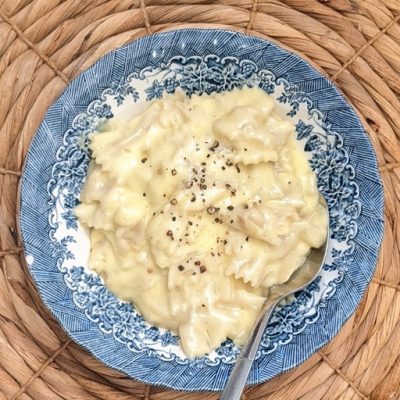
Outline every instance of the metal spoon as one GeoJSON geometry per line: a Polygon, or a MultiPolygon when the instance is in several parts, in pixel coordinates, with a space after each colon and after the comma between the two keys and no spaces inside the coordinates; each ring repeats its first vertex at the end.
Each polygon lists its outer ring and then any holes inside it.
{"type": "MultiPolygon", "coordinates": [[[[315,279],[321,270],[327,253],[327,246],[329,235],[329,223],[328,221],[327,236],[324,245],[317,249],[312,249],[304,263],[300,268],[296,270],[288,281],[284,284],[272,287],[268,297],[260,313],[247,342],[242,349],[219,400],[240,400],[244,388],[263,334],[275,307],[282,299],[303,289],[315,279]]],[[[320,194],[320,202],[329,213],[325,199],[320,194]]]]}

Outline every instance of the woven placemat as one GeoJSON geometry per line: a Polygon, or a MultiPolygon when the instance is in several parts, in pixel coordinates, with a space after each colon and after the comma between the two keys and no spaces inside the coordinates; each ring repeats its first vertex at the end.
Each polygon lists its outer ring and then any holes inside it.
{"type": "Polygon", "coordinates": [[[262,385],[248,388],[243,399],[346,399],[400,399],[400,200],[400,0],[392,0],[139,0],[0,0],[0,400],[119,399],[196,399],[209,400],[219,398],[215,393],[179,393],[138,383],[104,366],[71,341],[43,306],[22,259],[16,223],[17,188],[25,155],[32,136],[48,108],[73,78],[110,50],[147,34],[177,27],[198,26],[224,27],[269,38],[307,58],[339,87],[358,111],[375,148],[385,189],[385,236],[376,273],[360,306],[333,341],[299,367],[262,385]]]}

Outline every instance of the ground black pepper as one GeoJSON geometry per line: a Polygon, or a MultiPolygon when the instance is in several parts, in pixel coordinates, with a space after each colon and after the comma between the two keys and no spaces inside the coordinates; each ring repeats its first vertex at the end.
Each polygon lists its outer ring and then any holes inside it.
{"type": "Polygon", "coordinates": [[[207,208],[207,213],[211,215],[215,213],[217,210],[214,206],[211,206],[207,208]]]}
{"type": "Polygon", "coordinates": [[[217,147],[218,149],[219,143],[218,141],[215,141],[211,147],[210,146],[209,150],[214,151],[216,150],[217,147]]]}

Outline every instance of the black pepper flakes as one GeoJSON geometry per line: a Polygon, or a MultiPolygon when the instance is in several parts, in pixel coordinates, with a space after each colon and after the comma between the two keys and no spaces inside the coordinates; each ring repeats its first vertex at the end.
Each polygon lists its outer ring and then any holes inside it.
{"type": "Polygon", "coordinates": [[[191,188],[193,186],[193,182],[192,181],[188,181],[185,183],[185,187],[187,188],[191,188]]]}
{"type": "Polygon", "coordinates": [[[207,185],[205,184],[201,184],[200,186],[201,190],[206,190],[207,189],[207,185]]]}
{"type": "Polygon", "coordinates": [[[237,171],[237,173],[240,173],[241,171],[237,163],[235,166],[235,167],[237,171]]]}
{"type": "Polygon", "coordinates": [[[195,261],[195,263],[194,263],[196,266],[200,266],[201,264],[201,262],[199,261],[195,261]]]}
{"type": "Polygon", "coordinates": [[[249,241],[249,237],[248,236],[245,238],[246,242],[248,242],[249,241]]]}
{"type": "Polygon", "coordinates": [[[147,158],[142,158],[141,162],[144,163],[147,161],[147,158]]]}
{"type": "Polygon", "coordinates": [[[193,222],[192,221],[188,221],[188,223],[191,227],[193,224],[193,222]]]}
{"type": "Polygon", "coordinates": [[[183,265],[179,265],[178,268],[178,270],[182,272],[184,269],[185,269],[183,265]]]}
{"type": "Polygon", "coordinates": [[[223,166],[220,168],[223,170],[227,169],[223,166]]]}
{"type": "Polygon", "coordinates": [[[176,169],[172,169],[171,172],[171,173],[174,177],[177,173],[176,169]]]}
{"type": "Polygon", "coordinates": [[[234,207],[231,205],[226,208],[231,211],[234,210],[234,207]]]}
{"type": "Polygon", "coordinates": [[[172,205],[176,205],[177,204],[177,200],[174,198],[170,200],[170,204],[172,205]]]}
{"type": "Polygon", "coordinates": [[[173,234],[172,230],[168,230],[166,233],[167,236],[171,238],[172,241],[173,239],[173,234]]]}
{"type": "Polygon", "coordinates": [[[214,151],[218,148],[219,144],[218,140],[217,142],[216,140],[211,147],[210,146],[209,150],[214,151]]]}
{"type": "Polygon", "coordinates": [[[142,197],[146,197],[146,193],[141,194],[144,196],[142,197]]]}
{"type": "Polygon", "coordinates": [[[196,196],[194,194],[190,201],[193,202],[197,201],[196,200],[196,196]]]}
{"type": "Polygon", "coordinates": [[[199,271],[200,269],[200,273],[202,273],[206,272],[206,267],[203,265],[201,265],[199,271]]]}
{"type": "Polygon", "coordinates": [[[229,159],[226,161],[226,165],[229,167],[233,165],[233,164],[229,159]]]}
{"type": "Polygon", "coordinates": [[[216,207],[212,206],[211,206],[207,208],[207,213],[211,215],[215,213],[217,211],[216,207]]]}
{"type": "Polygon", "coordinates": [[[202,162],[201,164],[202,166],[206,166],[206,162],[202,162]]]}
{"type": "Polygon", "coordinates": [[[176,221],[176,217],[174,215],[172,218],[173,223],[174,222],[176,221]]]}
{"type": "Polygon", "coordinates": [[[248,210],[247,209],[249,208],[248,204],[244,204],[244,209],[248,210]]]}

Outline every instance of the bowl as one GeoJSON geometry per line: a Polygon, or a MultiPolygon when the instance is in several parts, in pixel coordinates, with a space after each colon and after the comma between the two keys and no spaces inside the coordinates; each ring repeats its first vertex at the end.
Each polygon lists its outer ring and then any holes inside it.
{"type": "Polygon", "coordinates": [[[328,256],[319,277],[304,290],[279,304],[265,332],[248,380],[248,384],[258,384],[300,364],[334,337],[344,323],[356,309],[374,272],[383,232],[383,191],[372,146],[354,110],[330,81],[300,57],[263,39],[225,30],[209,29],[182,29],[144,37],[109,53],[73,81],[49,109],[30,145],[21,181],[19,225],[27,264],[44,302],[68,334],[79,344],[107,365],[145,383],[187,391],[222,390],[240,349],[228,339],[210,355],[191,360],[186,358],[174,333],[148,324],[131,304],[118,300],[105,286],[101,278],[86,267],[90,244],[87,233],[79,224],[73,210],[79,201],[79,194],[85,179],[90,158],[88,135],[107,119],[132,117],[146,107],[146,103],[181,89],[189,95],[226,91],[246,86],[259,87],[277,100],[277,111],[289,118],[295,124],[297,137],[309,157],[309,161],[318,178],[318,186],[327,201],[330,215],[330,231],[328,256]]]}

